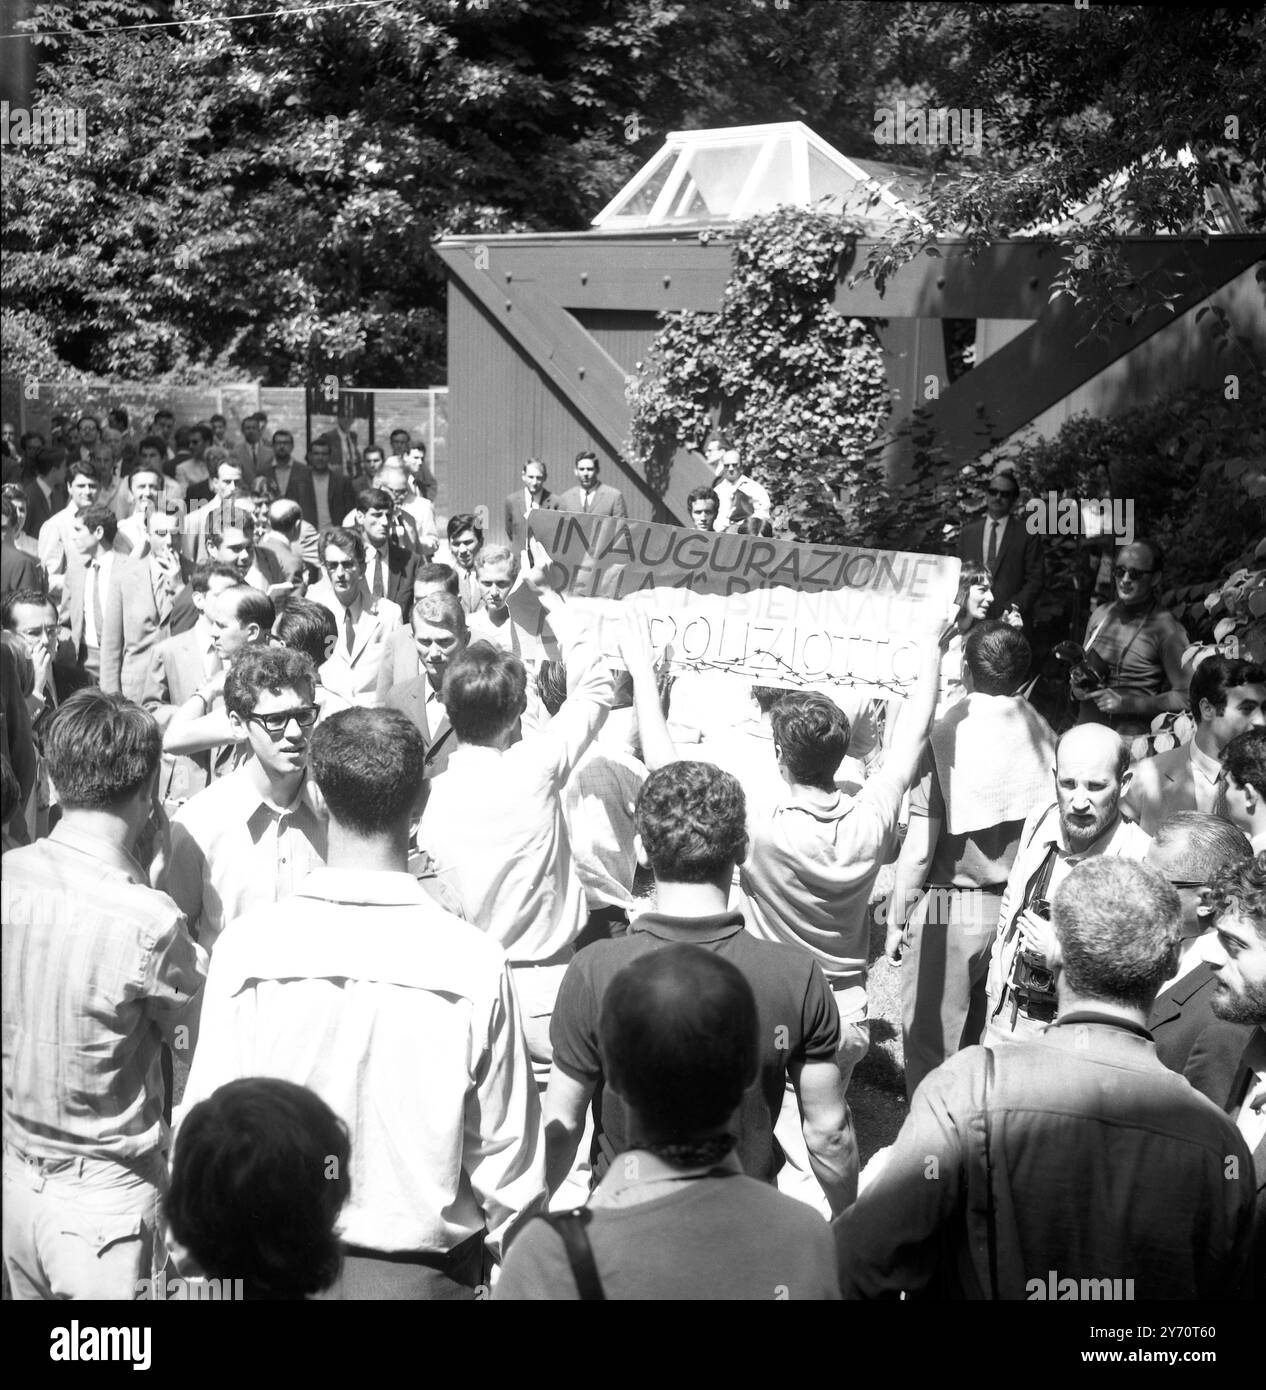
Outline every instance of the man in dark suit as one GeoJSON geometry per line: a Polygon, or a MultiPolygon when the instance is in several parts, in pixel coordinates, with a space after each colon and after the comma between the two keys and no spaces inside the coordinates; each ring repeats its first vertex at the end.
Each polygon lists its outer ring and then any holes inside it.
{"type": "Polygon", "coordinates": [[[1020,493],[1018,483],[1010,472],[1001,469],[988,481],[985,518],[963,526],[958,543],[958,556],[965,563],[983,564],[992,574],[993,600],[988,617],[999,617],[1014,603],[1027,623],[1031,620],[1032,610],[1044,584],[1044,553],[1041,538],[1028,533],[1024,520],[1011,515],[1020,493]]]}
{"type": "Polygon", "coordinates": [[[340,402],[336,426],[320,435],[319,439],[329,445],[331,466],[343,472],[354,484],[362,475],[362,454],[357,434],[351,427],[354,419],[353,413],[340,402]]]}
{"type": "Polygon", "coordinates": [[[555,510],[577,512],[604,516],[627,517],[627,507],[623,496],[616,488],[598,482],[599,460],[591,450],[583,450],[576,456],[575,473],[578,485],[565,491],[555,500],[555,510]]]}
{"type": "Polygon", "coordinates": [[[55,514],[65,508],[68,498],[66,487],[67,457],[65,450],[57,447],[40,449],[35,460],[35,478],[25,486],[28,508],[25,530],[28,535],[38,538],[42,526],[55,514]]]}
{"type": "Polygon", "coordinates": [[[268,468],[272,461],[271,451],[261,438],[262,422],[259,416],[251,414],[241,421],[242,441],[233,448],[231,456],[241,469],[245,485],[249,489],[260,472],[268,468]]]}
{"type": "Polygon", "coordinates": [[[401,608],[403,620],[408,623],[413,603],[413,582],[420,558],[409,549],[392,542],[390,533],[395,504],[391,494],[384,489],[365,486],[358,492],[356,503],[357,524],[366,546],[365,581],[372,596],[388,598],[401,608]]]}
{"type": "Polygon", "coordinates": [[[1212,913],[1206,886],[1224,869],[1250,859],[1251,849],[1246,836],[1223,818],[1188,810],[1170,816],[1159,825],[1142,861],[1167,878],[1178,893],[1183,913],[1182,932],[1175,972],[1157,995],[1146,1025],[1155,1039],[1158,1058],[1173,1071],[1182,1073],[1197,1037],[1216,1020],[1213,1004],[1219,976],[1207,958],[1213,942],[1212,913]]]}
{"type": "Polygon", "coordinates": [[[544,463],[535,458],[529,458],[525,464],[522,473],[522,485],[506,497],[504,505],[504,523],[509,545],[513,548],[522,548],[526,543],[526,520],[531,511],[554,508],[555,500],[546,486],[547,471],[544,463]]]}
{"type": "Polygon", "coordinates": [[[312,523],[320,531],[332,526],[342,526],[345,516],[355,508],[355,493],[352,485],[343,472],[331,467],[330,445],[322,439],[313,440],[309,450],[308,463],[314,496],[315,518],[312,523]]]}
{"type": "Polygon", "coordinates": [[[1220,978],[1213,997],[1213,1011],[1219,1020],[1196,1038],[1185,1072],[1188,1081],[1232,1117],[1252,1152],[1256,1179],[1256,1257],[1254,1295],[1259,1302],[1266,1298],[1266,852],[1225,870],[1212,883],[1216,938],[1208,959],[1220,978]]]}
{"type": "Polygon", "coordinates": [[[279,500],[289,500],[299,504],[304,519],[313,527],[317,527],[317,507],[310,468],[293,460],[294,440],[290,431],[279,429],[272,435],[272,459],[261,470],[261,476],[271,476],[277,485],[279,500]]]}
{"type": "Polygon", "coordinates": [[[387,706],[403,712],[419,730],[426,746],[426,775],[431,778],[444,771],[456,742],[442,698],[443,679],[453,659],[467,648],[469,637],[465,615],[459,600],[444,592],[426,594],[414,604],[411,625],[420,667],[419,675],[390,688],[386,697],[387,706]]]}

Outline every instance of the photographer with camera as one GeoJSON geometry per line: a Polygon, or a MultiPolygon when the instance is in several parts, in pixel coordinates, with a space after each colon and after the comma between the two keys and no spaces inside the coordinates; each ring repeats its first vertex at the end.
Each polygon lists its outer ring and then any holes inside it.
{"type": "Polygon", "coordinates": [[[1036,1037],[1056,1017],[1056,995],[1052,961],[1055,951],[1049,904],[1059,884],[1077,864],[1099,855],[1142,860],[1152,840],[1148,835],[1121,815],[1120,799],[1130,780],[1128,748],[1117,734],[1102,725],[1087,724],[1064,733],[1055,750],[1055,802],[1035,812],[1027,819],[1002,902],[987,983],[986,1045],[1036,1037]]]}
{"type": "Polygon", "coordinates": [[[1184,709],[1190,675],[1181,662],[1189,641],[1183,627],[1159,602],[1159,582],[1164,556],[1155,541],[1139,541],[1120,548],[1112,569],[1117,598],[1091,615],[1087,628],[1082,662],[1070,673],[1070,691],[1081,703],[1078,723],[1104,723],[1129,739],[1149,732],[1154,715],[1184,709]]]}

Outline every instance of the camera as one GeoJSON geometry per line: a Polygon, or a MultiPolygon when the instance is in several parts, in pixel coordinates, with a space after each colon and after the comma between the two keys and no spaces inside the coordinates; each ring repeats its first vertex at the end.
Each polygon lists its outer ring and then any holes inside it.
{"type": "Polygon", "coordinates": [[[1070,672],[1070,683],[1077,688],[1088,692],[1102,688],[1104,682],[1102,676],[1092,667],[1084,663],[1076,666],[1070,672]]]}
{"type": "MultiPolygon", "coordinates": [[[[1057,1002],[1054,971],[1050,968],[1043,953],[1026,947],[1017,952],[1013,968],[1012,989],[1017,1000],[1029,1015],[1049,1009],[1053,1012],[1057,1002]]],[[[1050,903],[1044,899],[1034,899],[1028,905],[1029,911],[1045,920],[1050,921],[1050,903]]]]}

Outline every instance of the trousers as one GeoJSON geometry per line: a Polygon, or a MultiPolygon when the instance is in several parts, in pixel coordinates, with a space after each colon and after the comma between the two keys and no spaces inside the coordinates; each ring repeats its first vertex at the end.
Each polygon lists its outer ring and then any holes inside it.
{"type": "Polygon", "coordinates": [[[990,957],[1001,905],[1002,890],[984,889],[931,888],[911,915],[901,972],[903,1045],[907,1098],[912,1097],[922,1079],[954,1053],[979,1041],[986,1017],[986,987],[990,957]]]}
{"type": "Polygon", "coordinates": [[[38,1158],[24,1155],[6,1143],[3,1160],[3,1257],[14,1300],[134,1300],[140,1296],[139,1283],[153,1280],[166,1263],[166,1249],[160,1229],[160,1202],[167,1185],[166,1159],[158,1152],[132,1166],[99,1158],[38,1158]]]}

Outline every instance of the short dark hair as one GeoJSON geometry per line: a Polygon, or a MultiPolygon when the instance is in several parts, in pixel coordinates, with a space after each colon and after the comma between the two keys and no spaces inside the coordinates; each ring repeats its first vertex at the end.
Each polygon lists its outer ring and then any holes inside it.
{"type": "Polygon", "coordinates": [[[333,614],[324,605],[293,595],[285,605],[274,627],[274,636],[286,647],[305,654],[318,669],[330,656],[338,636],[338,626],[333,614]]]}
{"type": "Polygon", "coordinates": [[[29,430],[21,434],[19,441],[21,449],[25,452],[30,446],[33,441],[38,441],[41,446],[45,443],[44,436],[41,432],[33,430],[29,430]]]}
{"type": "Polygon", "coordinates": [[[644,955],[619,971],[609,983],[601,1000],[599,1038],[605,1080],[661,1141],[688,1138],[721,1125],[731,1118],[759,1071],[759,1019],[753,988],[734,964],[701,946],[676,942],[644,955]]]}
{"type": "Polygon", "coordinates": [[[142,788],[158,769],[162,754],[162,736],[154,717],[142,707],[121,696],[93,688],[76,691],[50,717],[44,731],[44,753],[63,808],[105,810],[121,804],[142,788]]]}
{"type": "Polygon", "coordinates": [[[1201,700],[1208,700],[1213,707],[1215,715],[1225,714],[1228,690],[1247,685],[1266,684],[1266,668],[1254,661],[1215,654],[1204,659],[1196,667],[1191,678],[1188,695],[1191,713],[1197,723],[1201,723],[1200,706],[1201,700]]]}
{"type": "Polygon", "coordinates": [[[163,483],[164,475],[161,464],[154,464],[142,462],[138,459],[128,470],[127,475],[129,482],[141,473],[150,474],[156,477],[161,488],[163,483]]]}
{"type": "Polygon", "coordinates": [[[310,762],[316,782],[326,801],[332,818],[364,837],[397,831],[408,818],[424,788],[425,744],[416,726],[402,713],[392,709],[355,707],[334,714],[316,727],[312,740],[310,762]]]}
{"type": "Polygon", "coordinates": [[[318,539],[318,556],[320,564],[324,567],[328,548],[334,546],[346,552],[353,557],[363,566],[365,559],[365,547],[364,540],[357,531],[341,526],[331,526],[322,531],[318,539]]]}
{"type": "Polygon", "coordinates": [[[18,606],[39,606],[43,608],[51,608],[56,616],[57,604],[48,594],[41,590],[30,588],[7,591],[0,599],[0,624],[7,630],[14,630],[16,620],[15,611],[18,606]]]}
{"type": "Polygon", "coordinates": [[[415,586],[420,583],[442,584],[445,590],[454,597],[459,597],[459,577],[454,567],[441,563],[430,563],[418,566],[414,574],[413,582],[415,586]]]}
{"type": "Polygon", "coordinates": [[[720,511],[720,498],[713,488],[706,486],[701,486],[692,490],[688,495],[686,502],[688,512],[697,502],[708,501],[712,503],[718,515],[720,511]]]}
{"type": "Polygon", "coordinates": [[[190,437],[196,434],[201,438],[209,445],[214,442],[214,433],[210,425],[200,422],[189,425],[188,430],[190,437]]]}
{"type": "Polygon", "coordinates": [[[255,522],[253,513],[247,506],[235,502],[229,507],[226,516],[224,508],[214,506],[207,515],[205,530],[206,541],[218,548],[223,538],[224,531],[231,528],[243,531],[247,538],[253,541],[255,533],[255,522]]]}
{"type": "Polygon", "coordinates": [[[80,519],[84,526],[90,531],[102,531],[104,544],[109,547],[114,541],[118,528],[118,518],[112,507],[102,504],[97,504],[85,510],[80,519]]]}
{"type": "Polygon", "coordinates": [[[458,536],[467,531],[473,532],[481,545],[483,538],[483,531],[477,519],[473,514],[465,513],[459,513],[451,517],[447,524],[447,538],[451,544],[458,536]]]}
{"type": "Polygon", "coordinates": [[[63,448],[55,446],[46,446],[37,452],[34,463],[35,473],[39,476],[44,476],[66,462],[67,454],[63,448]]]}
{"type": "Polygon", "coordinates": [[[526,704],[526,672],[521,660],[487,642],[478,641],[471,644],[451,662],[445,674],[443,685],[443,702],[454,732],[463,743],[486,743],[496,739],[522,714],[526,704]]]}
{"type": "Polygon", "coordinates": [[[1182,910],[1176,889],[1152,867],[1124,858],[1102,856],[1079,863],[1055,891],[1052,904],[1052,922],[1060,947],[1066,981],[1081,996],[1147,1011],[1172,968],[1172,951],[1181,934],[1182,910]]]}
{"type": "Polygon", "coordinates": [[[210,579],[214,576],[232,578],[234,587],[240,586],[241,580],[240,575],[236,569],[216,561],[204,560],[195,565],[190,577],[190,586],[193,593],[205,594],[209,591],[210,579]]]}
{"type": "Polygon", "coordinates": [[[635,825],[656,879],[664,882],[707,883],[727,874],[745,857],[747,844],[745,799],[741,785],[733,776],[708,762],[677,761],[655,771],[644,783],[636,804],[635,825]]]}
{"type": "Polygon", "coordinates": [[[1216,920],[1232,911],[1251,921],[1259,937],[1266,939],[1266,850],[1253,857],[1227,866],[1216,875],[1211,885],[1216,920]]]}
{"type": "Polygon", "coordinates": [[[83,412],[76,419],[76,427],[86,421],[90,421],[100,432],[100,421],[98,417],[88,412],[83,412]]]}
{"type": "Polygon", "coordinates": [[[786,696],[788,692],[785,688],[754,685],[750,688],[752,696],[761,711],[766,714],[770,713],[779,700],[786,696]]]}
{"type": "Polygon", "coordinates": [[[574,462],[573,467],[577,466],[582,460],[591,459],[600,469],[600,461],[598,455],[593,449],[586,448],[579,451],[576,456],[574,462]]]}
{"type": "Polygon", "coordinates": [[[260,695],[266,691],[274,695],[287,688],[308,688],[310,697],[314,696],[317,680],[315,666],[307,655],[288,646],[261,646],[246,649],[233,661],[224,683],[224,704],[227,711],[243,719],[254,711],[260,695]]]}
{"type": "Polygon", "coordinates": [[[244,471],[241,464],[234,458],[230,456],[225,457],[217,460],[211,470],[211,476],[216,479],[219,479],[220,470],[226,467],[233,468],[244,475],[244,471]]]}
{"type": "Polygon", "coordinates": [[[158,452],[162,456],[166,454],[166,445],[164,440],[156,435],[147,435],[138,442],[137,449],[138,458],[146,449],[158,452]]]}
{"type": "Polygon", "coordinates": [[[989,620],[976,624],[969,630],[963,644],[964,662],[971,673],[974,690],[987,695],[1010,696],[1016,692],[1029,672],[1032,656],[1031,648],[1022,631],[1001,620],[989,620]]]}
{"type": "Polygon", "coordinates": [[[820,694],[789,692],[772,708],[770,719],[775,744],[792,778],[796,783],[829,791],[835,791],[835,778],[840,765],[847,753],[851,732],[848,718],[833,701],[820,694]]]}
{"type": "Polygon", "coordinates": [[[235,617],[242,626],[257,624],[264,635],[270,633],[275,621],[275,606],[268,594],[239,582],[231,589],[225,591],[223,596],[232,599],[235,617]]]}
{"type": "Polygon", "coordinates": [[[395,511],[395,502],[391,494],[383,488],[366,486],[357,491],[355,500],[357,510],[361,512],[372,510],[382,510],[390,514],[395,511]]]}
{"type": "Polygon", "coordinates": [[[1256,728],[1248,730],[1232,739],[1223,749],[1220,755],[1221,765],[1227,775],[1233,778],[1239,786],[1251,786],[1259,795],[1266,799],[1266,729],[1256,728]]]}
{"type": "Polygon", "coordinates": [[[68,482],[72,482],[76,477],[86,477],[99,487],[100,479],[93,465],[89,463],[76,460],[70,467],[68,471],[68,482]]]}
{"type": "Polygon", "coordinates": [[[17,508],[13,499],[8,496],[2,496],[0,500],[0,515],[5,523],[12,527],[16,527],[18,518],[17,508]]]}
{"type": "Polygon", "coordinates": [[[107,411],[107,418],[110,423],[119,422],[125,430],[129,427],[129,415],[127,409],[122,406],[114,406],[107,411]]]}
{"type": "Polygon", "coordinates": [[[168,408],[164,407],[157,410],[152,418],[156,421],[161,418],[166,418],[174,421],[175,417],[173,411],[168,408]]]}
{"type": "Polygon", "coordinates": [[[180,1128],[164,1210],[173,1235],[193,1256],[207,1278],[242,1279],[245,1297],[259,1300],[302,1299],[331,1285],[339,1272],[342,1254],[335,1222],[350,1193],[350,1140],[345,1126],[324,1101],[309,1089],[275,1077],[251,1077],[228,1082],[192,1108],[180,1128]]]}

